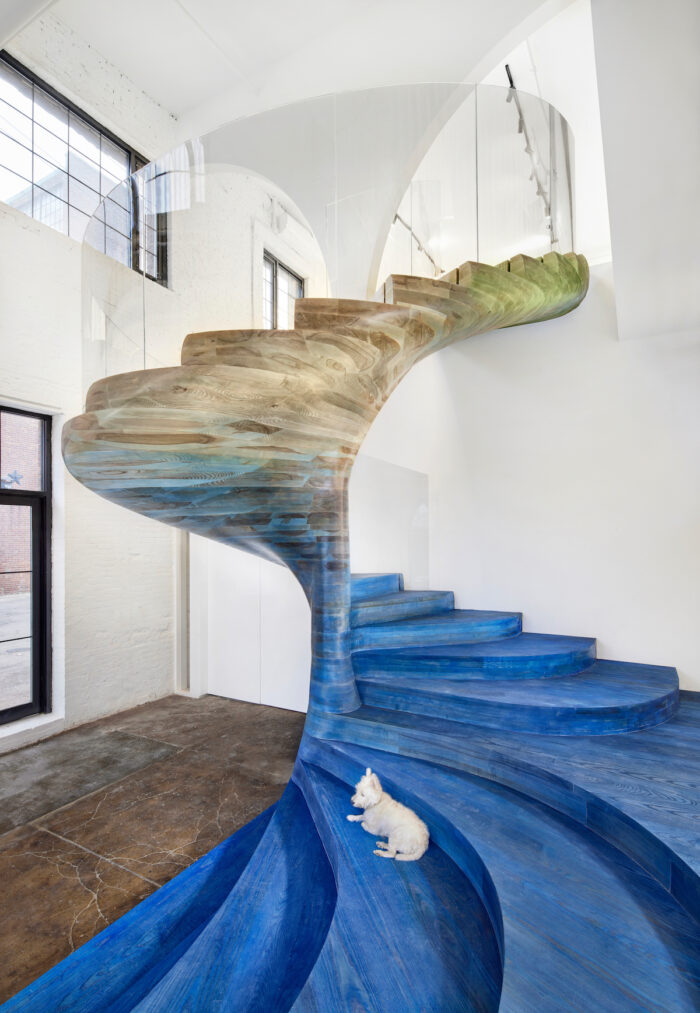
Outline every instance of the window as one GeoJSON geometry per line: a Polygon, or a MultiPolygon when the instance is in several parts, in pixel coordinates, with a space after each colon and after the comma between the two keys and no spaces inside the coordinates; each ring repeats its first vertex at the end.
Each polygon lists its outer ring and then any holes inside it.
{"type": "Polygon", "coordinates": [[[265,252],[263,264],[263,323],[265,328],[292,329],[294,324],[294,300],[304,296],[304,281],[281,263],[269,253],[265,252]]]}
{"type": "Polygon", "coordinates": [[[165,215],[155,214],[145,186],[127,178],[147,163],[144,158],[61,96],[3,51],[0,55],[0,200],[74,239],[82,240],[92,217],[103,199],[99,220],[90,226],[89,243],[104,253],[160,283],[166,284],[165,215]]]}
{"type": "Polygon", "coordinates": [[[50,507],[50,419],[41,415],[1,407],[0,412],[0,724],[31,714],[50,710],[50,507]]]}

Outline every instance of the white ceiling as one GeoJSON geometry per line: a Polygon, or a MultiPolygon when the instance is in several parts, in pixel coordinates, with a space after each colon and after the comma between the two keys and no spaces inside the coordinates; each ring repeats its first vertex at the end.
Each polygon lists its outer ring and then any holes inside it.
{"type": "Polygon", "coordinates": [[[249,0],[225,3],[218,0],[123,0],[113,4],[97,3],[93,0],[57,0],[51,13],[69,26],[171,113],[180,116],[225,89],[257,76],[261,69],[272,65],[316,35],[324,33],[346,18],[356,16],[365,4],[344,0],[305,0],[301,3],[283,4],[278,0],[249,0]]]}
{"type": "Polygon", "coordinates": [[[125,0],[110,3],[88,0],[57,0],[50,11],[180,121],[183,138],[208,130],[236,116],[317,94],[389,84],[464,80],[490,52],[521,40],[534,19],[541,23],[571,0],[307,0],[284,4],[279,0],[125,0]]]}

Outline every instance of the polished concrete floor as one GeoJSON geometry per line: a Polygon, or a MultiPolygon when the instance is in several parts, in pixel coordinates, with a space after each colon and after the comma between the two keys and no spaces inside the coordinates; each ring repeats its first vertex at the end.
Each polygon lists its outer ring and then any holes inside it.
{"type": "Polygon", "coordinates": [[[14,994],[279,798],[292,770],[303,727],[304,715],[210,696],[199,700],[172,696],[67,732],[0,758],[0,1003],[14,994]]]}

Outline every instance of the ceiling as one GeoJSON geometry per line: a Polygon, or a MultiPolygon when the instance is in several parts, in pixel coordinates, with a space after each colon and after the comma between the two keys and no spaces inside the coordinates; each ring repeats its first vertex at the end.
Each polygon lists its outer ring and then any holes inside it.
{"type": "Polygon", "coordinates": [[[226,88],[257,76],[262,68],[270,66],[308,42],[310,37],[327,32],[348,17],[355,17],[365,4],[343,0],[304,0],[303,4],[282,5],[278,0],[257,0],[245,3],[214,0],[122,0],[117,4],[107,5],[89,0],[57,0],[51,13],[68,25],[170,112],[179,116],[226,88]]]}
{"type": "Polygon", "coordinates": [[[530,20],[547,20],[571,0],[417,0],[305,0],[300,4],[283,4],[277,0],[122,0],[118,3],[97,3],[93,0],[56,0],[50,11],[180,121],[184,138],[211,129],[235,116],[317,94],[388,84],[464,80],[489,52],[521,40],[530,20]]]}

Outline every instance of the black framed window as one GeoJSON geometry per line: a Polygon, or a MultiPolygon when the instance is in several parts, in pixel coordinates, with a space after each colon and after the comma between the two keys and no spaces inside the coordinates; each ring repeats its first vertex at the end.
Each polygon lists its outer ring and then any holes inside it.
{"type": "Polygon", "coordinates": [[[263,261],[263,322],[265,328],[291,329],[294,325],[294,301],[304,296],[304,280],[293,272],[265,250],[263,261]]]}
{"type": "Polygon", "coordinates": [[[50,567],[51,551],[51,473],[50,450],[51,419],[42,415],[0,406],[0,724],[51,709],[50,567]]]}
{"type": "Polygon", "coordinates": [[[166,286],[167,279],[166,215],[155,214],[147,183],[138,184],[128,178],[148,161],[2,50],[0,54],[0,200],[78,241],[83,239],[89,226],[89,243],[111,257],[166,286]],[[99,221],[90,220],[103,200],[99,221]]]}

